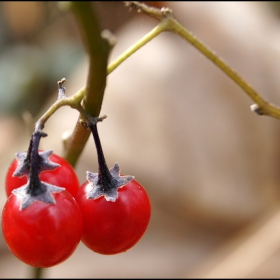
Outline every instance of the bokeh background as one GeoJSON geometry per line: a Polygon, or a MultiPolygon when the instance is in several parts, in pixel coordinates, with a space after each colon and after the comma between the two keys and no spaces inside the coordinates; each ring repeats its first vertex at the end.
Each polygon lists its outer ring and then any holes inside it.
{"type": "MultiPolygon", "coordinates": [[[[279,205],[280,175],[279,171],[280,155],[279,143],[280,121],[269,117],[260,117],[250,111],[251,100],[242,90],[211,62],[185,41],[174,34],[164,32],[128,59],[109,75],[101,113],[109,117],[99,125],[100,136],[108,165],[112,167],[117,160],[125,174],[132,174],[146,189],[150,196],[152,205],[152,218],[146,233],[136,246],[125,253],[111,256],[104,256],[92,252],[81,243],[71,257],[65,263],[43,270],[43,278],[89,278],[112,277],[116,278],[159,277],[167,278],[194,277],[246,277],[280,277],[280,210],[279,205]]],[[[0,176],[1,180],[0,201],[2,210],[6,200],[4,188],[6,171],[16,152],[26,150],[35,122],[57,98],[57,81],[66,77],[66,95],[70,96],[86,84],[88,69],[88,58],[81,41],[79,29],[72,14],[56,2],[0,2],[0,176]]],[[[150,2],[154,6],[172,8],[175,18],[212,49],[241,75],[269,102],[280,105],[280,23],[278,2],[150,2]]],[[[134,11],[129,11],[122,2],[95,2],[102,28],[111,30],[118,40],[110,55],[110,62],[157,25],[157,21],[134,11]]],[[[58,154],[63,155],[62,134],[74,128],[79,113],[69,108],[60,108],[47,122],[44,130],[49,136],[41,141],[42,149],[52,149],[58,154]]],[[[8,249],[1,233],[0,238],[0,278],[32,278],[32,268],[19,261],[8,249]]],[[[82,184],[85,180],[86,171],[97,171],[97,162],[93,139],[90,138],[75,168],[82,184]]]]}

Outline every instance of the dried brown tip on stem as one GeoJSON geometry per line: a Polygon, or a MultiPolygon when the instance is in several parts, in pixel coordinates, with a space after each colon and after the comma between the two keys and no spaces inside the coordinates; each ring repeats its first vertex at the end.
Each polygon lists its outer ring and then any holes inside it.
{"type": "Polygon", "coordinates": [[[116,44],[116,40],[117,42],[116,37],[108,30],[106,29],[102,31],[101,36],[104,39],[109,43],[110,47],[114,47],[116,44]]]}
{"type": "Polygon", "coordinates": [[[63,78],[59,81],[58,82],[58,99],[61,99],[66,97],[65,92],[66,92],[66,88],[62,86],[66,81],[66,80],[67,79],[63,78]]]}
{"type": "Polygon", "coordinates": [[[263,113],[262,109],[258,106],[260,105],[254,104],[250,106],[251,110],[252,111],[258,114],[258,115],[262,115],[261,116],[265,114],[263,113]]]}
{"type": "Polygon", "coordinates": [[[172,12],[173,11],[169,8],[164,8],[164,7],[160,9],[153,7],[147,5],[143,3],[135,1],[124,1],[125,6],[129,8],[130,10],[133,9],[137,10],[137,12],[142,12],[147,15],[152,17],[158,20],[162,20],[167,17],[173,17],[172,12]]]}
{"type": "Polygon", "coordinates": [[[58,85],[61,86],[67,81],[65,80],[67,79],[63,78],[59,81],[58,80],[58,85]]]}

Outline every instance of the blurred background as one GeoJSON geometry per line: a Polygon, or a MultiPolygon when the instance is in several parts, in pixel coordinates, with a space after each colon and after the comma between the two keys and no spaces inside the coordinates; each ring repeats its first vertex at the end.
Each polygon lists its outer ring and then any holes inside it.
{"type": "MultiPolygon", "coordinates": [[[[280,274],[280,214],[279,201],[280,179],[279,167],[280,159],[280,121],[269,117],[260,117],[250,111],[251,101],[242,90],[211,62],[180,37],[169,32],[160,35],[129,58],[108,76],[105,94],[101,115],[105,114],[109,117],[98,126],[105,156],[110,167],[119,162],[122,172],[133,175],[146,189],[150,196],[152,205],[152,218],[146,233],[136,246],[125,253],[109,256],[100,255],[92,252],[81,243],[71,257],[62,264],[44,270],[43,278],[86,278],[111,277],[116,278],[161,277],[166,278],[195,277],[204,278],[213,277],[278,278],[280,274]]],[[[57,98],[57,81],[66,77],[66,95],[70,96],[86,84],[88,61],[74,17],[57,2],[0,2],[0,176],[2,183],[0,201],[2,209],[6,200],[4,188],[6,172],[16,153],[27,149],[34,124],[57,98]]],[[[150,2],[150,5],[170,7],[176,19],[228,63],[268,101],[280,105],[280,33],[279,2],[150,2]]],[[[157,25],[157,21],[134,11],[129,11],[122,2],[95,2],[102,28],[111,30],[118,40],[110,55],[110,62],[157,25]]],[[[63,106],[47,122],[44,130],[49,136],[41,141],[42,149],[53,149],[55,153],[63,155],[62,133],[73,130],[79,113],[63,106]]],[[[32,278],[32,268],[19,261],[8,249],[1,233],[0,240],[0,278],[32,278]]],[[[93,139],[90,138],[75,168],[82,184],[85,180],[86,171],[97,171],[97,162],[93,139]]]]}

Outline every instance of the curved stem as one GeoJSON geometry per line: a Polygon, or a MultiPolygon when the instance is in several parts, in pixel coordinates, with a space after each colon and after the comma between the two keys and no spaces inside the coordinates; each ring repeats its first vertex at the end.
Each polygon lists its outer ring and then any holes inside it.
{"type": "Polygon", "coordinates": [[[163,8],[160,10],[139,2],[133,1],[129,2],[125,2],[126,6],[135,9],[144,13],[149,16],[161,21],[159,24],[165,31],[169,31],[177,34],[187,41],[203,54],[225,73],[231,79],[244,90],[247,94],[257,105],[254,104],[251,108],[252,110],[260,115],[265,115],[280,119],[280,109],[279,107],[267,102],[266,100],[262,98],[260,94],[235,71],[220,58],[209,48],[200,41],[185,28],[174,18],[172,14],[172,10],[168,8],[163,8]]]}
{"type": "Polygon", "coordinates": [[[76,108],[80,103],[84,96],[85,89],[82,89],[72,96],[67,98],[59,99],[44,113],[36,123],[35,125],[36,129],[43,129],[46,122],[60,107],[65,106],[69,106],[73,108],[76,108]]]}

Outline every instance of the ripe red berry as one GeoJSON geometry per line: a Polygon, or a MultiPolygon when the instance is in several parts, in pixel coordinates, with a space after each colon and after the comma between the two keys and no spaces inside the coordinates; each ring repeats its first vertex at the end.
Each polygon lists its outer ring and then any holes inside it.
{"type": "Polygon", "coordinates": [[[56,265],[64,261],[72,255],[80,241],[82,232],[82,216],[78,205],[74,198],[66,191],[62,191],[58,193],[51,193],[56,203],[47,203],[40,201],[35,201],[25,209],[20,209],[23,197],[19,195],[12,194],[7,201],[2,212],[2,232],[8,247],[17,258],[29,265],[37,267],[48,267],[56,265]]]}
{"type": "Polygon", "coordinates": [[[97,253],[106,254],[114,254],[124,252],[131,248],[138,242],[145,232],[148,226],[151,214],[151,207],[148,195],[145,190],[135,179],[122,186],[117,189],[117,197],[115,201],[110,201],[110,197],[103,195],[96,198],[90,198],[90,192],[93,190],[94,186],[91,182],[85,182],[80,188],[76,196],[76,200],[80,207],[83,218],[83,227],[82,242],[89,248],[97,253]]]}
{"type": "Polygon", "coordinates": [[[48,170],[52,170],[58,166],[49,160],[46,156],[48,152],[38,153],[38,149],[40,138],[47,135],[39,130],[35,130],[31,139],[27,155],[20,153],[18,157],[20,162],[15,172],[17,176],[27,175],[27,183],[20,187],[13,190],[4,207],[2,214],[2,229],[3,235],[8,246],[14,255],[22,261],[32,266],[39,267],[49,267],[60,263],[65,260],[73,253],[80,241],[82,232],[82,217],[80,209],[74,197],[62,187],[53,185],[40,179],[39,174],[48,170]]]}

